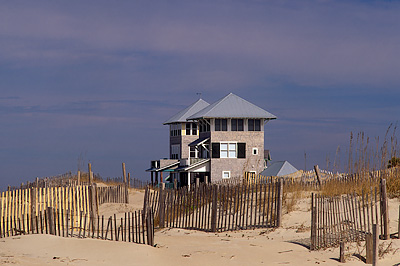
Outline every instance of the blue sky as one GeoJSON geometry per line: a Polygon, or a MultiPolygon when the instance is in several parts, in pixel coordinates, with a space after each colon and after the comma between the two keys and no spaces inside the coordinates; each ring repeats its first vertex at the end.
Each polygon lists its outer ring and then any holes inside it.
{"type": "Polygon", "coordinates": [[[332,161],[338,146],[342,149],[341,162],[346,161],[350,132],[363,131],[372,138],[384,135],[389,125],[398,121],[400,112],[400,52],[400,3],[396,1],[171,1],[40,1],[1,1],[0,9],[0,186],[15,185],[37,177],[50,176],[77,170],[79,162],[92,162],[94,171],[105,177],[121,175],[121,163],[125,162],[132,176],[144,179],[150,177],[144,171],[149,165],[149,160],[168,156],[168,128],[161,123],[197,99],[196,93],[201,92],[204,100],[212,102],[232,92],[278,116],[278,120],[267,123],[265,143],[274,160],[289,160],[296,168],[304,168],[304,153],[307,153],[307,169],[318,163],[324,169],[328,157],[332,161]]]}

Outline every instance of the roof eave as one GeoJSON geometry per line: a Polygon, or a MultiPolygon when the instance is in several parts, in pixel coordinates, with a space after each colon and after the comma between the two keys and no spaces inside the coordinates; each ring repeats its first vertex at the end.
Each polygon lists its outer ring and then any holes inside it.
{"type": "Polygon", "coordinates": [[[220,117],[214,116],[216,117],[208,116],[203,116],[201,117],[191,117],[187,118],[187,121],[191,121],[203,119],[218,118],[226,118],[243,119],[257,119],[274,120],[278,118],[276,116],[272,117],[258,117],[254,116],[250,117],[236,117],[232,116],[228,117],[220,117]]]}

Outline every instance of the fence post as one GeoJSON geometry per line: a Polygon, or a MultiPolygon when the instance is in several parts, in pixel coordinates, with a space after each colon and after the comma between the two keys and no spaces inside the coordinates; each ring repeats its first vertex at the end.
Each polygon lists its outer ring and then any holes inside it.
{"type": "Polygon", "coordinates": [[[93,176],[91,175],[92,171],[91,163],[88,163],[88,173],[89,177],[88,175],[89,183],[90,184],[92,184],[93,180],[93,176]]]}
{"type": "Polygon", "coordinates": [[[399,206],[399,213],[398,228],[398,239],[400,239],[400,204],[399,206]]]}
{"type": "Polygon", "coordinates": [[[372,265],[375,266],[377,265],[378,259],[378,251],[379,239],[378,226],[377,224],[373,224],[372,226],[373,232],[373,252],[372,265]]]}
{"type": "Polygon", "coordinates": [[[314,168],[317,180],[319,186],[321,186],[321,182],[320,173],[319,166],[317,165],[315,165],[314,168]]]}
{"type": "Polygon", "coordinates": [[[218,187],[215,185],[213,185],[212,188],[212,205],[211,222],[211,230],[212,232],[216,232],[217,214],[217,191],[218,187]]]}
{"type": "MultiPolygon", "coordinates": [[[[31,187],[30,192],[31,200],[30,198],[31,204],[31,225],[30,229],[31,229],[33,233],[36,228],[35,225],[36,225],[34,221],[36,216],[36,202],[37,204],[36,194],[37,188],[32,188],[31,187]]],[[[26,222],[29,223],[29,221],[26,222]]]]}
{"type": "Polygon", "coordinates": [[[126,175],[125,163],[122,163],[122,167],[123,177],[123,181],[125,185],[127,184],[126,175]]]}
{"type": "Polygon", "coordinates": [[[315,243],[316,245],[316,208],[314,205],[314,193],[312,193],[311,196],[311,237],[310,250],[315,250],[316,246],[315,243]]]}
{"type": "Polygon", "coordinates": [[[366,233],[366,264],[372,264],[373,252],[373,235],[370,233],[366,233]]]}
{"type": "Polygon", "coordinates": [[[281,227],[282,225],[282,210],[283,192],[283,178],[280,178],[279,180],[278,187],[279,185],[278,191],[277,214],[276,223],[277,221],[277,227],[281,227]]]}
{"type": "Polygon", "coordinates": [[[154,246],[154,232],[153,227],[154,221],[154,217],[152,213],[152,211],[150,207],[147,207],[145,217],[146,215],[146,223],[147,237],[147,241],[148,245],[153,246],[154,246]]]}
{"type": "Polygon", "coordinates": [[[49,230],[49,234],[54,235],[55,235],[55,230],[54,226],[55,228],[54,217],[54,209],[51,207],[47,207],[47,222],[49,230]]]}
{"type": "Polygon", "coordinates": [[[165,194],[164,187],[162,186],[160,186],[159,191],[159,224],[160,228],[164,228],[165,212],[165,194]]]}
{"type": "Polygon", "coordinates": [[[89,208],[90,214],[91,224],[93,231],[96,231],[97,230],[97,226],[96,222],[98,214],[97,195],[97,188],[96,184],[91,184],[89,187],[89,208]]]}
{"type": "Polygon", "coordinates": [[[149,189],[147,185],[145,188],[144,198],[143,205],[143,213],[145,213],[147,209],[148,199],[148,197],[149,189]]]}
{"type": "Polygon", "coordinates": [[[123,186],[125,187],[125,203],[128,204],[129,204],[129,189],[127,185],[123,186]]]}
{"type": "Polygon", "coordinates": [[[386,179],[382,179],[381,182],[381,214],[383,219],[383,223],[384,233],[383,238],[384,240],[388,240],[389,238],[389,219],[388,206],[388,202],[386,186],[386,179]]]}
{"type": "Polygon", "coordinates": [[[344,254],[345,246],[343,241],[341,242],[340,243],[340,251],[339,262],[341,263],[345,263],[345,258],[344,254]]]}

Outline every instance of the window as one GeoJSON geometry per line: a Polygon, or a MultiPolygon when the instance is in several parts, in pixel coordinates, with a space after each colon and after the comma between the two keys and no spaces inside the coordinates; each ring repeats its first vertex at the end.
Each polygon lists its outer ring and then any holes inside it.
{"type": "Polygon", "coordinates": [[[243,119],[231,119],[231,131],[243,131],[243,119]]]}
{"type": "Polygon", "coordinates": [[[221,129],[221,124],[220,126],[221,122],[221,119],[215,119],[215,131],[220,131],[221,129]]]}
{"type": "Polygon", "coordinates": [[[191,123],[186,123],[186,135],[190,135],[191,133],[191,123]]]}
{"type": "Polygon", "coordinates": [[[215,131],[227,131],[227,119],[215,119],[215,131]]]}
{"type": "Polygon", "coordinates": [[[237,147],[236,143],[221,143],[220,146],[220,158],[236,158],[237,156],[237,147]]]}
{"type": "Polygon", "coordinates": [[[258,155],[258,148],[253,148],[252,151],[253,156],[254,155],[258,155]]]}
{"type": "Polygon", "coordinates": [[[192,135],[197,135],[197,124],[196,123],[192,123],[192,135]]]}
{"type": "Polygon", "coordinates": [[[186,123],[186,128],[185,126],[186,131],[186,135],[197,135],[197,124],[195,123],[186,123]]]}
{"type": "Polygon", "coordinates": [[[194,146],[190,146],[190,158],[196,158],[198,157],[198,153],[195,147],[194,146]]]}
{"type": "Polygon", "coordinates": [[[217,142],[213,142],[215,143],[211,143],[211,157],[214,158],[246,158],[246,143],[233,143],[223,142],[221,143],[217,142]]]}
{"type": "Polygon", "coordinates": [[[225,179],[229,179],[230,177],[230,171],[223,171],[222,174],[222,178],[225,179]]]}
{"type": "Polygon", "coordinates": [[[244,130],[243,125],[243,119],[231,119],[231,131],[242,131],[244,130]]]}
{"type": "Polygon", "coordinates": [[[221,122],[222,130],[223,131],[227,131],[227,119],[221,119],[222,124],[221,122]]]}
{"type": "Polygon", "coordinates": [[[180,136],[181,134],[181,124],[175,123],[177,124],[171,124],[170,127],[170,136],[180,136]]]}
{"type": "Polygon", "coordinates": [[[179,159],[180,157],[180,145],[171,145],[171,159],[179,159]]]}
{"type": "Polygon", "coordinates": [[[260,119],[256,119],[255,122],[255,131],[261,131],[261,123],[260,119]]]}
{"type": "Polygon", "coordinates": [[[248,131],[261,131],[261,120],[259,119],[248,119],[248,131]]]}

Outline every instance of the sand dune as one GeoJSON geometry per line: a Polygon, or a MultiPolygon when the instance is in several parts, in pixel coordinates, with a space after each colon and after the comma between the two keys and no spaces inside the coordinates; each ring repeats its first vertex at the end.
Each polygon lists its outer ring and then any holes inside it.
{"type": "MultiPolygon", "coordinates": [[[[47,235],[29,235],[6,238],[0,240],[0,265],[125,265],[250,265],[366,265],[358,256],[351,255],[355,253],[364,256],[365,252],[364,246],[347,245],[347,264],[338,263],[339,248],[332,248],[322,251],[309,251],[306,246],[310,236],[310,222],[309,199],[304,199],[297,203],[294,211],[283,216],[283,227],[278,229],[259,229],[243,231],[216,233],[210,233],[177,229],[164,229],[156,232],[155,237],[156,247],[130,243],[89,239],[65,238],[47,235]]],[[[105,215],[141,209],[142,192],[131,192],[130,199],[131,204],[105,204],[100,208],[100,212],[105,215]]],[[[387,250],[387,254],[379,261],[379,265],[400,265],[400,240],[393,239],[386,241],[381,241],[381,250],[387,250]]],[[[390,200],[392,232],[396,231],[399,200],[390,200]]]]}

